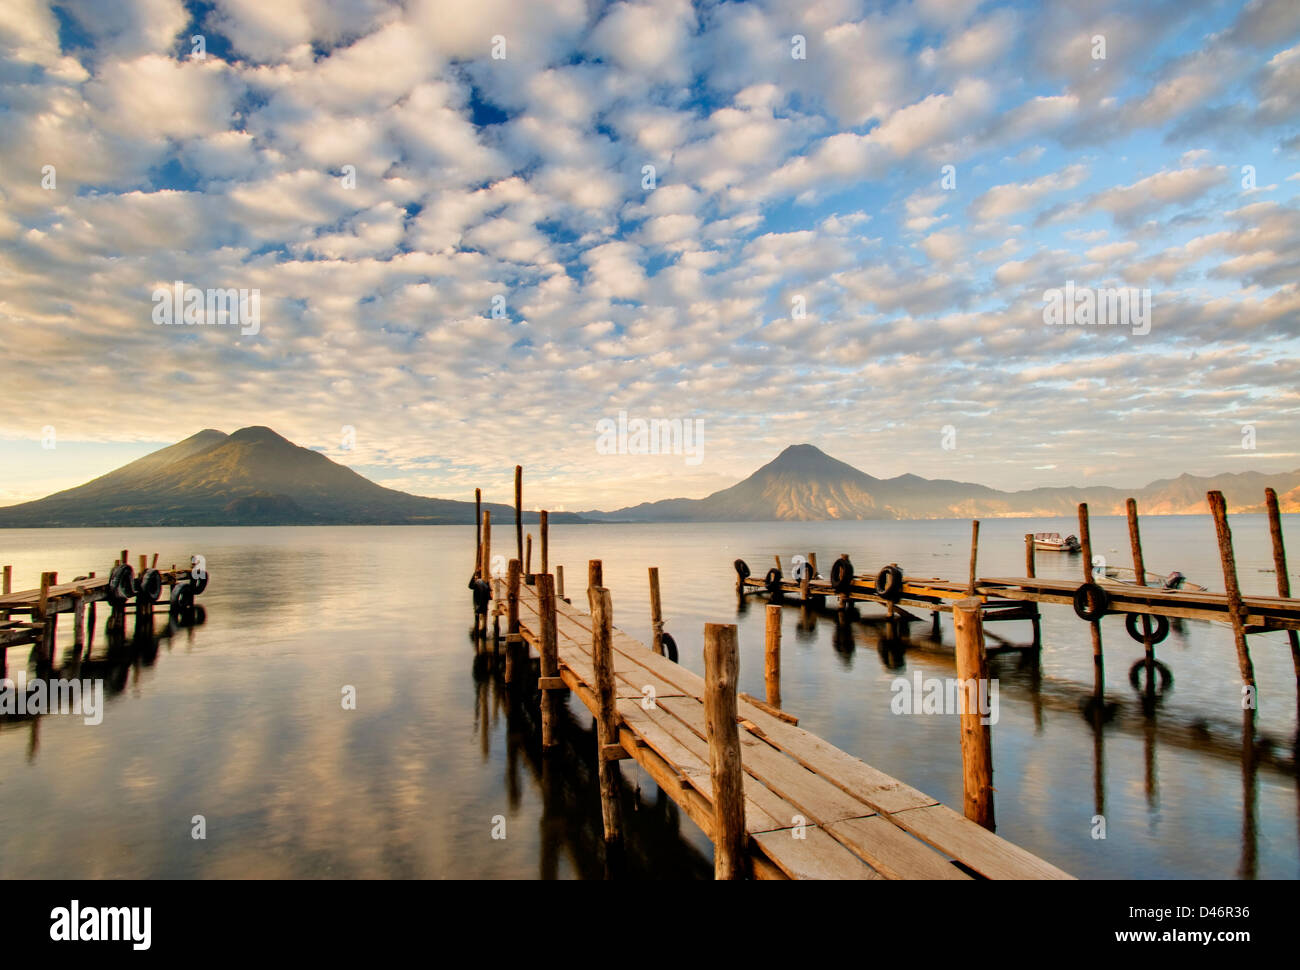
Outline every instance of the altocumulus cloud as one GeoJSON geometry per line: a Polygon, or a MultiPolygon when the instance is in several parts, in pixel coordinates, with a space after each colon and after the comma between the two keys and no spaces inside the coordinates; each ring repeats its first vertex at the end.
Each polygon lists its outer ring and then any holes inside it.
{"type": "Polygon", "coordinates": [[[1297,423],[1300,233],[1296,137],[1300,10],[1293,2],[1030,4],[950,2],[804,4],[489,0],[397,3],[132,0],[110,5],[9,0],[0,11],[4,123],[0,124],[0,335],[12,401],[36,402],[0,416],[0,437],[15,454],[53,424],[63,450],[58,466],[11,462],[4,499],[28,498],[85,477],[67,457],[91,442],[134,442],[138,452],[208,427],[266,424],[398,488],[456,497],[482,483],[506,493],[510,465],[529,467],[532,500],[575,509],[704,492],[728,483],[790,442],[809,440],[873,473],[961,477],[1005,488],[1071,482],[1086,462],[1093,481],[1140,482],[1169,472],[1241,469],[1240,424],[1256,425],[1262,470],[1300,465],[1297,423]],[[1073,279],[1078,286],[1152,288],[1152,328],[1144,337],[1043,327],[1042,292],[1073,279]],[[710,445],[698,468],[667,457],[595,456],[595,422],[618,414],[704,421],[710,445]],[[174,282],[261,292],[261,330],[153,327],[150,293],[174,282]],[[944,425],[959,429],[957,450],[938,447],[944,425]],[[342,426],[356,428],[355,448],[340,450],[342,426]]]}

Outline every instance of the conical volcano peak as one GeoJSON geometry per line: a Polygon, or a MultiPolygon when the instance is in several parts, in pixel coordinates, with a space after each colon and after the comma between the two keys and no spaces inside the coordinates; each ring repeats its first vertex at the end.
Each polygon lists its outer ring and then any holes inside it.
{"type": "Polygon", "coordinates": [[[267,443],[297,447],[291,442],[267,426],[249,426],[238,430],[230,435],[227,440],[231,443],[267,443]]]}

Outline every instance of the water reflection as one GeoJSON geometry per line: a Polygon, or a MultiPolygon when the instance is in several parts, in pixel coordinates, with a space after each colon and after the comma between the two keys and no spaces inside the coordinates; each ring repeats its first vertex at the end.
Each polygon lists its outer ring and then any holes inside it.
{"type": "MultiPolygon", "coordinates": [[[[1259,734],[1256,710],[1243,710],[1240,729],[1234,732],[1227,721],[1212,722],[1205,713],[1190,718],[1162,713],[1174,689],[1173,674],[1162,661],[1149,668],[1146,659],[1135,660],[1130,671],[1131,696],[1096,695],[1095,690],[1077,682],[1044,677],[1041,635],[1034,618],[1022,617],[1033,624],[1029,643],[985,628],[990,675],[997,678],[1005,700],[1022,702],[1032,713],[1035,736],[1043,735],[1050,712],[1074,712],[1087,726],[1091,739],[1091,796],[1093,817],[1107,818],[1107,741],[1110,736],[1141,736],[1143,797],[1149,816],[1156,821],[1162,804],[1158,753],[1161,746],[1239,761],[1241,782],[1239,878],[1252,879],[1259,877],[1259,786],[1261,769],[1294,777],[1297,803],[1300,807],[1300,777],[1296,772],[1300,730],[1287,746],[1259,734]]],[[[937,613],[916,637],[910,632],[920,619],[900,610],[896,615],[863,615],[854,607],[817,610],[810,605],[785,602],[788,608],[796,611],[796,637],[803,641],[813,639],[817,622],[833,623],[832,648],[845,670],[850,669],[859,643],[874,646],[883,670],[892,674],[907,669],[909,656],[956,670],[951,645],[945,645],[937,613]]],[[[1165,650],[1186,648],[1189,621],[1173,617],[1165,650]]],[[[742,616],[748,609],[742,597],[736,612],[742,616]]]]}
{"type": "Polygon", "coordinates": [[[578,878],[699,879],[712,878],[713,859],[682,836],[684,816],[676,803],[631,759],[617,763],[625,851],[619,860],[606,860],[599,785],[595,720],[579,700],[571,699],[558,707],[559,720],[555,726],[556,748],[544,752],[541,745],[540,691],[536,687],[540,661],[531,658],[521,677],[516,669],[511,683],[504,682],[506,647],[496,647],[490,639],[476,642],[472,665],[475,727],[483,763],[491,756],[489,722],[505,717],[505,791],[512,812],[519,808],[524,785],[532,785],[540,794],[538,878],[559,879],[562,858],[578,878]]]}
{"type": "MultiPolygon", "coordinates": [[[[48,658],[38,644],[31,645],[22,671],[25,688],[29,697],[37,687],[37,681],[100,681],[103,685],[103,703],[107,703],[138,683],[142,670],[155,666],[161,646],[181,637],[192,644],[196,629],[206,623],[207,613],[203,606],[197,605],[175,614],[165,610],[166,622],[160,629],[153,610],[141,611],[129,625],[125,613],[115,613],[106,618],[101,635],[97,633],[95,604],[88,604],[84,643],[58,644],[57,622],[55,628],[55,647],[48,658]],[[102,650],[95,652],[97,636],[102,637],[102,650]]],[[[40,724],[44,718],[51,716],[53,700],[39,704],[23,703],[23,712],[0,712],[0,730],[23,724],[28,730],[27,761],[34,764],[40,749],[40,724]]],[[[19,649],[11,646],[4,654],[3,678],[18,685],[17,671],[11,671],[9,654],[19,649]]]]}

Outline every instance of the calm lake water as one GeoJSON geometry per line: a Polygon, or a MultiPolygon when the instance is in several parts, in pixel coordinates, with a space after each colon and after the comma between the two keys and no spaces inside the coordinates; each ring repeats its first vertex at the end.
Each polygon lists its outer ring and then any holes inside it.
{"type": "MultiPolygon", "coordinates": [[[[16,589],[34,587],[43,569],[70,576],[108,571],[119,549],[160,554],[161,564],[205,554],[213,580],[200,599],[206,619],[107,669],[109,696],[101,725],[66,716],[0,721],[0,878],[241,877],[571,878],[601,876],[600,818],[591,717],[574,698],[561,755],[543,760],[529,708],[511,699],[475,664],[467,583],[473,560],[473,527],[0,530],[0,562],[14,565],[16,589]],[[356,688],[356,710],[342,709],[346,685],[356,688]],[[191,837],[197,815],[205,817],[206,840],[191,837]]],[[[1099,732],[1080,711],[1093,683],[1089,630],[1068,607],[1044,607],[1041,676],[1022,669],[1017,653],[990,661],[1000,684],[1000,719],[992,731],[998,832],[1082,878],[1295,878],[1299,875],[1295,673],[1284,633],[1251,637],[1261,704],[1254,757],[1244,757],[1239,680],[1230,630],[1185,620],[1156,651],[1176,677],[1152,719],[1144,716],[1127,671],[1143,652],[1114,617],[1103,622],[1108,698],[1118,709],[1099,732]],[[1106,839],[1091,837],[1098,813],[1106,819],[1106,839]]],[[[739,624],[742,690],[762,696],[762,600],[738,608],[732,560],[743,556],[760,575],[773,557],[817,552],[823,571],[843,551],[863,573],[895,560],[911,574],[963,578],[968,566],[969,521],[553,526],[551,562],[565,565],[570,597],[583,592],[588,558],[602,558],[618,626],[645,642],[650,634],[646,566],[659,566],[666,622],[686,665],[702,673],[702,629],[707,621],[739,624]]],[[[957,719],[890,713],[895,677],[955,677],[949,619],[934,643],[927,622],[913,625],[903,651],[886,646],[870,623],[838,629],[834,619],[785,608],[781,695],[802,726],[959,810],[962,793],[957,719]]],[[[632,762],[623,762],[630,872],[643,877],[710,877],[711,845],[632,762]]],[[[1213,525],[1208,517],[1148,517],[1142,536],[1149,568],[1222,589],[1213,525]]],[[[980,574],[1021,575],[1025,531],[1077,529],[1074,520],[985,520],[981,526],[980,574]]],[[[1275,593],[1266,521],[1257,515],[1232,517],[1241,580],[1247,592],[1275,593]]],[[[1122,517],[1093,520],[1094,552],[1129,566],[1126,525],[1122,517]]],[[[1080,579],[1080,558],[1039,553],[1039,575],[1080,579]]],[[[1027,621],[987,627],[1018,643],[1031,639],[1027,621]]],[[[494,530],[494,552],[513,550],[513,523],[494,530]]],[[[1287,517],[1294,574],[1300,562],[1300,525],[1287,517]]],[[[107,652],[102,604],[92,656],[107,652]]],[[[27,647],[9,653],[10,676],[27,661],[27,647]]],[[[65,618],[59,640],[70,647],[71,625],[65,618]]]]}

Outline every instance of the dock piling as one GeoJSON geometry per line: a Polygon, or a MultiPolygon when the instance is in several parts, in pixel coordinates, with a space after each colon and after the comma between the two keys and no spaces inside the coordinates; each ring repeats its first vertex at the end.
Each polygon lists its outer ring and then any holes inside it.
{"type": "MultiPolygon", "coordinates": [[[[1136,585],[1146,587],[1146,574],[1140,536],[1136,499],[1128,498],[1126,504],[1128,522],[1136,585]]],[[[1142,614],[1142,627],[1148,695],[1154,695],[1155,673],[1155,658],[1150,615],[1142,614]]]]}
{"type": "Polygon", "coordinates": [[[737,720],[738,651],[735,625],[706,624],[704,632],[705,698],[706,730],[710,756],[710,773],[714,803],[714,840],[715,878],[727,880],[742,879],[747,873],[745,816],[742,765],[737,720]]]}
{"type": "Polygon", "coordinates": [[[547,510],[541,510],[539,514],[540,554],[540,572],[544,574],[549,573],[549,539],[548,535],[549,519],[549,514],[547,510]]]}
{"type": "Polygon", "coordinates": [[[664,655],[663,640],[663,624],[658,567],[649,567],[648,572],[649,576],[650,604],[652,628],[652,648],[655,653],[660,656],[664,655]]]}
{"type": "Polygon", "coordinates": [[[503,674],[505,683],[511,684],[515,678],[515,667],[520,658],[522,638],[519,631],[519,590],[521,575],[521,562],[517,559],[513,559],[508,563],[506,600],[507,608],[507,628],[505,665],[503,674]]]}
{"type": "Polygon", "coordinates": [[[517,548],[517,558],[522,562],[524,557],[522,521],[522,465],[517,465],[515,469],[515,517],[517,548]]]}
{"type": "MultiPolygon", "coordinates": [[[[592,658],[598,698],[597,732],[598,752],[598,771],[608,875],[617,874],[622,856],[622,830],[619,801],[616,758],[610,756],[610,748],[618,745],[616,701],[612,652],[612,603],[610,591],[601,586],[593,586],[589,591],[592,620],[592,658]]],[[[599,560],[592,560],[592,564],[599,566],[599,560]]]]}
{"type": "Polygon", "coordinates": [[[1030,534],[1025,534],[1025,552],[1026,574],[1027,578],[1036,578],[1035,548],[1033,534],[1030,534]]]}
{"type": "MultiPolygon", "coordinates": [[[[1100,702],[1104,697],[1104,663],[1103,646],[1100,625],[1100,617],[1089,622],[1093,649],[1094,669],[1094,699],[1100,702]]],[[[1083,560],[1083,576],[1085,585],[1094,583],[1088,505],[1081,502],[1078,507],[1078,515],[1081,549],[1083,560]]]]}
{"type": "Polygon", "coordinates": [[[979,520],[972,520],[971,550],[970,553],[969,572],[968,595],[975,596],[977,569],[977,562],[979,531],[979,520]]]}
{"type": "Polygon", "coordinates": [[[475,516],[476,536],[475,548],[476,552],[475,575],[482,576],[485,572],[482,560],[482,553],[481,488],[475,488],[475,504],[476,512],[475,516]]]}
{"type": "MultiPolygon", "coordinates": [[[[1291,594],[1277,495],[1273,488],[1266,488],[1265,495],[1278,593],[1279,597],[1290,598],[1291,594]]],[[[1297,680],[1297,689],[1300,693],[1300,634],[1295,630],[1289,630],[1288,634],[1297,680]]]]}
{"type": "Polygon", "coordinates": [[[554,577],[547,573],[541,573],[537,579],[540,619],[540,635],[539,639],[541,695],[542,747],[544,751],[554,749],[558,744],[555,734],[559,699],[556,693],[555,681],[559,679],[558,650],[556,630],[556,610],[554,577]]]}
{"type": "Polygon", "coordinates": [[[780,676],[780,650],[781,642],[782,606],[770,603],[766,608],[765,653],[765,665],[764,672],[767,704],[776,709],[781,709],[780,676]]]}
{"type": "Polygon", "coordinates": [[[1215,523],[1230,617],[1243,685],[1254,688],[1255,684],[1254,670],[1247,643],[1243,617],[1244,611],[1236,568],[1230,528],[1227,519],[1225,499],[1221,491],[1216,490],[1207,493],[1207,498],[1215,523]]]}
{"type": "Polygon", "coordinates": [[[960,732],[963,772],[965,816],[992,831],[995,827],[993,797],[991,737],[989,725],[983,722],[978,700],[980,690],[988,683],[988,675],[979,598],[968,598],[954,604],[953,614],[956,637],[956,665],[961,697],[960,732]]]}

